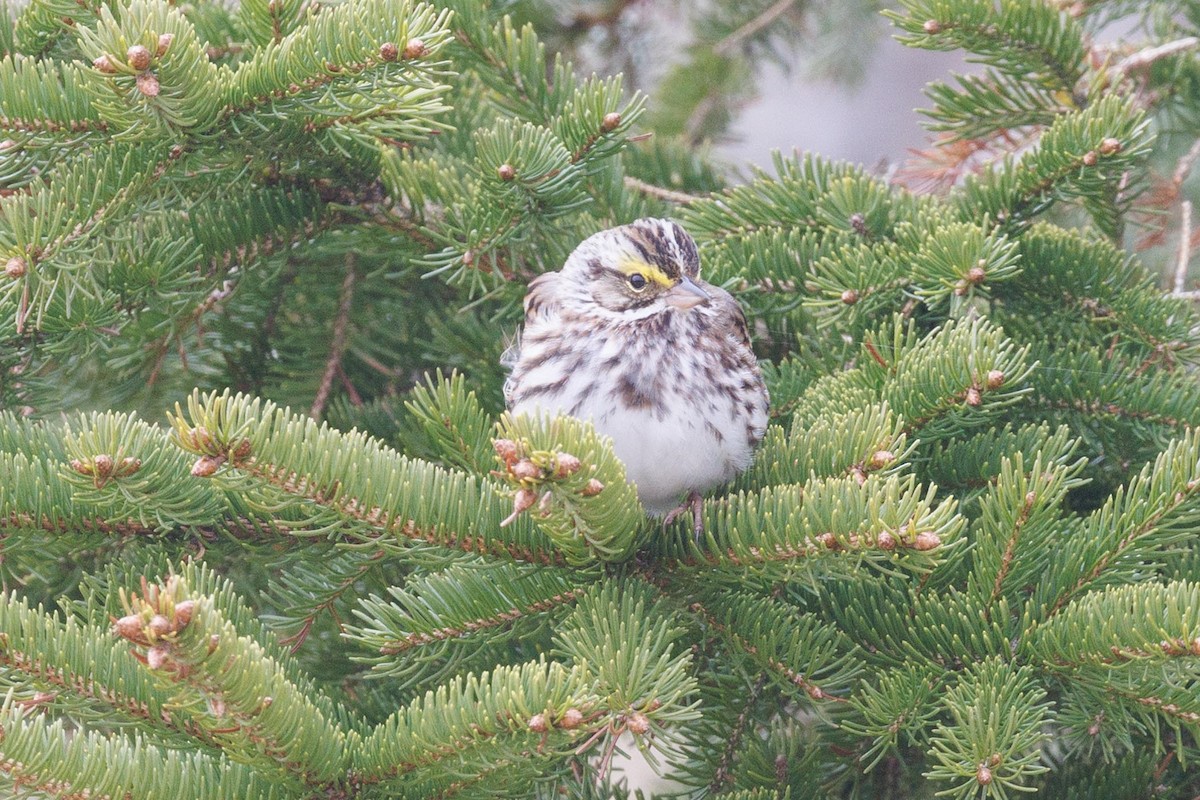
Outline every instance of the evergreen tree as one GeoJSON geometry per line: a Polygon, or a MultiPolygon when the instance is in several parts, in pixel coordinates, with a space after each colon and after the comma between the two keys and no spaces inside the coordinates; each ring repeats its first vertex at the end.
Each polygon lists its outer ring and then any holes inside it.
{"type": "MultiPolygon", "coordinates": [[[[542,18],[545,11],[469,0],[251,0],[170,5],[164,0],[29,0],[0,15],[0,568],[0,781],[13,796],[140,798],[610,797],[617,749],[639,747],[691,797],[1191,797],[1200,783],[1200,399],[1195,373],[1200,316],[1124,249],[1166,203],[1183,210],[1182,265],[1190,251],[1188,181],[1200,130],[1200,13],[1194,3],[905,0],[890,16],[907,45],[967,51],[983,70],[929,89],[941,147],[905,174],[942,190],[916,194],[848,165],[798,155],[731,187],[685,137],[645,136],[644,100],[613,78],[579,76],[506,11],[542,18]],[[772,423],[752,469],[704,503],[705,537],[647,519],[608,444],[583,422],[503,417],[499,357],[518,322],[524,286],[592,232],[650,214],[677,218],[699,239],[706,278],[732,290],[745,306],[773,396],[772,423]],[[1104,50],[1093,41],[1100,28],[1142,14],[1147,47],[1104,50]]],[[[779,3],[721,4],[720,58],[748,65],[787,20],[779,3]]],[[[645,118],[686,137],[685,116],[664,102],[645,118]]]]}

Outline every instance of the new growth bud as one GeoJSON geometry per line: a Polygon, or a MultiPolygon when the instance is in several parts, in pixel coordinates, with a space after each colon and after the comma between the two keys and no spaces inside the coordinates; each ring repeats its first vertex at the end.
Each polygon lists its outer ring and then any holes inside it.
{"type": "Polygon", "coordinates": [[[522,513],[534,505],[538,501],[537,493],[531,489],[527,488],[521,488],[514,494],[513,501],[513,509],[510,515],[500,522],[500,527],[505,527],[513,522],[522,513]]]}
{"type": "Polygon", "coordinates": [[[919,551],[928,551],[936,548],[941,545],[941,539],[936,533],[927,531],[918,534],[913,542],[912,547],[919,551]]]}
{"type": "Polygon", "coordinates": [[[150,65],[151,61],[151,53],[145,46],[139,45],[135,45],[128,48],[126,55],[128,64],[134,69],[139,71],[147,69],[150,65]]]}
{"type": "Polygon", "coordinates": [[[427,54],[427,48],[424,42],[418,38],[413,38],[408,41],[403,51],[403,58],[409,60],[419,58],[427,54]]]}
{"type": "Polygon", "coordinates": [[[160,83],[154,74],[146,72],[139,75],[136,80],[136,84],[139,91],[146,97],[156,97],[160,92],[160,83]]]}
{"type": "Polygon", "coordinates": [[[648,718],[642,712],[635,712],[628,717],[626,723],[629,730],[633,733],[639,735],[643,735],[650,731],[650,723],[648,718]]]}
{"type": "Polygon", "coordinates": [[[563,478],[578,472],[582,465],[579,459],[572,454],[566,453],[557,453],[555,473],[556,477],[563,478]]]}

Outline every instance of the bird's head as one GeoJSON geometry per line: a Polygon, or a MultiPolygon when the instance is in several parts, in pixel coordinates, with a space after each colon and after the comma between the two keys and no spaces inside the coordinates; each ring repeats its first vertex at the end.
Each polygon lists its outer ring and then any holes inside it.
{"type": "Polygon", "coordinates": [[[710,300],[711,296],[699,282],[699,259],[695,242],[678,224],[664,219],[644,218],[629,224],[597,233],[582,242],[569,257],[561,272],[575,293],[612,312],[636,312],[639,317],[661,312],[671,308],[685,310],[710,300]]]}

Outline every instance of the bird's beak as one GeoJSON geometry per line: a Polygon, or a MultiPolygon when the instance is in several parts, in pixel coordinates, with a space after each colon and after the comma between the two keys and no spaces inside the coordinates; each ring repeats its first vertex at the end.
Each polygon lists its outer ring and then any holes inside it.
{"type": "Polygon", "coordinates": [[[664,297],[668,305],[681,310],[686,310],[711,299],[711,295],[690,278],[684,275],[681,281],[666,293],[664,297]]]}

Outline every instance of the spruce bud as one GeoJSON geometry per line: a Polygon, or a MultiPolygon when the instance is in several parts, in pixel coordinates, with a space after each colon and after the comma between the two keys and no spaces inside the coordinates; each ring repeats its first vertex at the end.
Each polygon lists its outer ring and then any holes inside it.
{"type": "Polygon", "coordinates": [[[597,495],[604,490],[605,486],[602,482],[595,478],[591,478],[587,483],[581,492],[582,496],[589,497],[597,495]]]}
{"type": "Polygon", "coordinates": [[[882,531],[877,538],[877,544],[879,548],[886,551],[890,551],[895,549],[897,544],[894,536],[889,531],[882,531]]]}
{"type": "Polygon", "coordinates": [[[493,446],[498,457],[504,462],[506,466],[514,463],[519,458],[519,449],[516,443],[510,439],[493,439],[493,446]]]}
{"type": "Polygon", "coordinates": [[[994,390],[1000,388],[1004,382],[1006,377],[1003,371],[999,370],[991,370],[987,373],[986,380],[986,387],[990,390],[994,390]]]}
{"type": "Polygon", "coordinates": [[[982,402],[981,391],[976,387],[970,387],[967,391],[965,401],[968,406],[979,406],[982,402]]]}
{"type": "Polygon", "coordinates": [[[892,464],[895,460],[895,455],[890,451],[881,448],[873,453],[868,463],[868,467],[872,470],[877,470],[882,469],[892,464]]]}
{"type": "Polygon", "coordinates": [[[635,712],[627,718],[627,727],[633,733],[639,735],[645,735],[650,729],[649,719],[641,712],[635,712]]]}
{"type": "Polygon", "coordinates": [[[514,167],[510,164],[504,163],[497,168],[497,173],[500,179],[507,182],[514,180],[516,173],[514,167]]]}
{"type": "Polygon", "coordinates": [[[127,62],[133,68],[140,71],[149,68],[151,61],[151,53],[145,46],[139,45],[134,45],[127,49],[127,62]]]}
{"type": "Polygon", "coordinates": [[[853,289],[846,289],[841,294],[840,298],[842,303],[848,305],[853,305],[857,303],[859,299],[859,296],[857,291],[853,289]]]}
{"type": "Polygon", "coordinates": [[[157,645],[148,649],[146,656],[146,663],[149,668],[155,670],[162,669],[167,662],[169,654],[167,647],[162,645],[157,645]]]}
{"type": "Polygon", "coordinates": [[[544,733],[549,730],[549,726],[544,714],[539,713],[534,715],[529,719],[528,726],[531,731],[538,733],[544,733]]]}
{"type": "Polygon", "coordinates": [[[102,55],[93,60],[93,67],[100,72],[106,74],[113,74],[117,71],[110,58],[108,55],[102,55]]]}
{"type": "Polygon", "coordinates": [[[418,38],[412,38],[407,42],[403,52],[404,59],[409,60],[419,58],[427,54],[427,48],[424,42],[418,38]]]}
{"type": "Polygon", "coordinates": [[[1105,155],[1112,155],[1122,151],[1122,144],[1118,139],[1111,137],[1103,139],[1099,147],[1100,154],[1105,155]]]}
{"type": "Polygon", "coordinates": [[[853,231],[860,236],[865,238],[870,235],[870,231],[866,224],[865,215],[861,212],[854,212],[849,218],[849,223],[853,231]]]}
{"type": "Polygon", "coordinates": [[[616,112],[610,112],[604,115],[600,128],[602,132],[607,133],[611,132],[617,128],[622,122],[622,117],[620,113],[616,112]]]}
{"type": "Polygon", "coordinates": [[[139,91],[146,97],[156,97],[160,92],[160,84],[156,76],[151,73],[147,72],[139,75],[136,80],[136,85],[139,91]]]}
{"type": "Polygon", "coordinates": [[[251,455],[252,451],[252,444],[248,438],[243,438],[232,452],[231,456],[234,461],[243,461],[251,455]]]}
{"type": "Polygon", "coordinates": [[[166,54],[170,47],[174,38],[174,34],[168,33],[164,33],[159,36],[155,56],[160,58],[166,54]]]}
{"type": "Polygon", "coordinates": [[[379,52],[380,59],[385,62],[394,62],[399,56],[399,48],[395,43],[389,41],[380,45],[379,52]]]}
{"type": "Polygon", "coordinates": [[[195,601],[191,600],[185,600],[176,604],[174,608],[175,623],[176,629],[181,629],[187,626],[190,622],[193,616],[195,607],[195,601]]]}
{"type": "Polygon", "coordinates": [[[191,470],[191,475],[195,477],[211,477],[216,471],[222,462],[213,456],[205,455],[199,458],[194,464],[191,470]]]}
{"type": "Polygon", "coordinates": [[[512,513],[501,522],[499,526],[504,527],[511,523],[522,513],[534,505],[537,501],[537,494],[533,490],[526,488],[522,488],[515,493],[513,500],[513,508],[512,513]]]}
{"type": "Polygon", "coordinates": [[[193,449],[197,451],[211,453],[215,447],[215,443],[211,435],[204,426],[197,426],[190,430],[191,445],[193,449]]]}
{"type": "Polygon", "coordinates": [[[115,463],[112,457],[106,454],[98,454],[93,459],[93,474],[97,477],[109,477],[113,472],[115,463]]]}
{"type": "Polygon", "coordinates": [[[976,779],[979,784],[984,785],[990,784],[993,780],[991,770],[986,765],[982,764],[978,768],[976,774],[976,779]]]}
{"type": "Polygon", "coordinates": [[[156,638],[160,638],[172,632],[172,627],[170,621],[164,616],[160,614],[155,614],[148,623],[147,628],[151,635],[156,638]]]}
{"type": "Polygon", "coordinates": [[[942,30],[942,24],[936,20],[930,19],[923,23],[923,29],[926,34],[933,35],[940,33],[942,30]]]}
{"type": "Polygon", "coordinates": [[[578,727],[583,722],[583,716],[582,712],[575,708],[569,708],[564,712],[560,721],[560,727],[570,730],[578,727]]]}
{"type": "Polygon", "coordinates": [[[1090,167],[1096,165],[1098,161],[1097,153],[1093,150],[1091,150],[1082,155],[1082,163],[1086,166],[1090,167]]]}
{"type": "Polygon", "coordinates": [[[543,476],[541,471],[529,458],[524,458],[519,460],[511,466],[510,471],[513,477],[520,481],[527,480],[535,480],[543,476]]]}
{"type": "Polygon", "coordinates": [[[580,460],[572,454],[566,453],[558,453],[556,456],[556,466],[555,475],[559,478],[564,478],[578,471],[582,466],[580,460]]]}
{"type": "Polygon", "coordinates": [[[986,277],[986,272],[984,268],[977,265],[968,271],[966,278],[971,284],[978,284],[984,281],[986,277]]]}
{"type": "Polygon", "coordinates": [[[143,629],[141,617],[135,614],[131,614],[122,617],[115,621],[112,629],[115,634],[125,639],[136,640],[141,638],[143,629]]]}
{"type": "Polygon", "coordinates": [[[14,280],[23,277],[27,271],[27,264],[24,258],[18,256],[14,256],[7,260],[5,272],[6,276],[14,280]]]}
{"type": "Polygon", "coordinates": [[[936,533],[929,531],[918,533],[911,547],[919,551],[928,551],[936,548],[941,545],[941,539],[936,533]]]}

